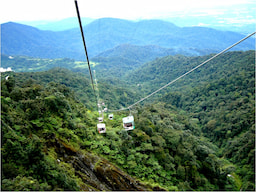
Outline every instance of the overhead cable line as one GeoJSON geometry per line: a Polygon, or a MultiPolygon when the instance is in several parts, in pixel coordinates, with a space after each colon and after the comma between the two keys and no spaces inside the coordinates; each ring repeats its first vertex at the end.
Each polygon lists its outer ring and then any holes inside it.
{"type": "Polygon", "coordinates": [[[195,67],[189,71],[185,73],[177,78],[173,80],[167,84],[155,91],[143,98],[131,105],[126,108],[122,108],[117,110],[108,110],[111,111],[116,112],[118,111],[129,110],[134,106],[145,100],[150,97],[157,93],[163,89],[169,86],[178,80],[189,74],[195,70],[209,62],[215,58],[219,56],[225,52],[239,44],[250,37],[256,34],[256,32],[254,32],[239,41],[225,49],[212,57],[200,64],[195,67]]]}
{"type": "Polygon", "coordinates": [[[96,93],[93,80],[91,69],[90,65],[89,60],[88,54],[85,41],[84,34],[82,26],[82,24],[79,11],[77,0],[75,0],[75,3],[77,15],[79,23],[81,34],[83,42],[85,53],[86,57],[89,70],[90,74],[91,81],[95,96],[96,98],[96,93]]]}

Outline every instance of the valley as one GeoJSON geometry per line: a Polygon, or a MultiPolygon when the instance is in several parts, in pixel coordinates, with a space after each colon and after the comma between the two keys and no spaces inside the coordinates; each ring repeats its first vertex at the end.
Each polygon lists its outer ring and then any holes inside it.
{"type": "MultiPolygon", "coordinates": [[[[135,118],[135,130],[127,132],[121,127],[122,118],[128,115],[128,111],[114,112],[114,120],[108,120],[106,113],[104,122],[108,125],[106,134],[100,134],[96,131],[97,117],[96,103],[90,83],[89,76],[85,71],[77,73],[74,59],[52,59],[52,63],[59,62],[58,67],[44,71],[38,71],[38,62],[43,67],[51,60],[23,57],[20,61],[18,56],[12,60],[2,57],[8,63],[18,67],[19,61],[36,66],[34,72],[10,72],[2,73],[1,90],[2,116],[1,120],[3,135],[2,151],[3,169],[2,189],[13,190],[107,190],[207,190],[254,190],[254,175],[255,109],[255,80],[254,68],[255,62],[255,51],[238,51],[227,53],[150,99],[132,109],[132,113],[135,118]],[[133,186],[116,184],[115,177],[110,170],[118,169],[119,176],[128,182],[136,182],[133,186]],[[3,79],[6,75],[10,76],[8,80],[3,79]],[[86,167],[88,160],[91,167],[86,167]],[[70,69],[59,68],[64,66],[70,69]]],[[[188,57],[181,56],[168,56],[151,61],[124,72],[121,77],[115,76],[108,72],[103,73],[104,66],[100,62],[92,68],[97,70],[100,97],[107,105],[109,109],[117,109],[131,104],[177,76],[190,69],[211,56],[188,57]]],[[[113,70],[114,66],[105,70],[113,70]]]]}
{"type": "Polygon", "coordinates": [[[103,113],[104,122],[106,126],[106,133],[99,133],[97,127],[99,114],[98,101],[92,86],[78,28],[68,28],[73,25],[73,19],[42,27],[51,27],[57,30],[45,30],[22,24],[10,22],[1,25],[1,98],[1,132],[2,136],[1,151],[2,168],[1,190],[12,191],[127,191],[255,191],[255,38],[250,38],[152,96],[137,104],[133,104],[207,60],[220,51],[226,48],[244,37],[241,33],[196,26],[180,27],[169,22],[160,20],[148,20],[132,21],[121,19],[103,18],[101,19],[87,19],[84,28],[91,66],[95,85],[97,76],[97,88],[98,97],[108,110],[103,113]],[[135,129],[128,131],[123,128],[122,119],[130,115],[134,117],[135,129]],[[109,114],[113,114],[113,120],[107,118],[109,114]],[[132,105],[129,110],[122,110],[132,105]],[[66,21],[68,26],[62,26],[66,21]]]}

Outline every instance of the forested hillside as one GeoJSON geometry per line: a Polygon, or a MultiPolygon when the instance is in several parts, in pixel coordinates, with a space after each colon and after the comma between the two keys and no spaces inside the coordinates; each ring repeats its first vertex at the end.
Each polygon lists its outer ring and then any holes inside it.
{"type": "MultiPolygon", "coordinates": [[[[254,165],[255,161],[255,83],[255,74],[254,70],[255,64],[255,52],[248,52],[246,53],[228,54],[231,65],[229,66],[227,62],[222,62],[222,69],[229,69],[220,75],[216,71],[212,76],[213,80],[197,87],[193,89],[187,90],[187,94],[181,93],[169,93],[164,99],[164,101],[168,100],[178,107],[193,113],[193,116],[198,118],[202,127],[203,134],[210,139],[214,143],[222,149],[222,155],[229,158],[233,162],[240,166],[236,171],[242,175],[246,185],[255,180],[255,169],[254,165]]],[[[205,72],[203,69],[201,72],[205,72]]]]}
{"type": "MultiPolygon", "coordinates": [[[[135,130],[127,132],[122,128],[122,118],[129,115],[128,111],[114,113],[114,120],[108,120],[105,113],[105,121],[108,131],[104,134],[99,134],[96,129],[98,113],[96,109],[96,103],[89,79],[82,73],[77,73],[64,69],[56,68],[49,71],[17,73],[13,72],[3,73],[1,79],[2,170],[2,190],[169,190],[202,190],[206,191],[221,190],[255,190],[255,104],[255,51],[229,52],[220,57],[181,80],[145,103],[132,108],[131,112],[135,119],[135,130]]],[[[168,56],[143,65],[140,69],[124,76],[122,81],[116,78],[105,77],[99,79],[98,83],[101,97],[111,109],[126,107],[153,90],[182,74],[211,56],[198,57],[168,56]],[[129,78],[133,80],[128,83],[129,78]]]]}
{"type": "MultiPolygon", "coordinates": [[[[229,52],[209,63],[181,80],[177,82],[162,94],[166,94],[160,101],[171,104],[190,113],[190,116],[195,118],[199,121],[203,135],[207,137],[220,148],[220,155],[230,158],[231,161],[239,165],[237,172],[244,177],[245,188],[253,182],[255,178],[255,168],[254,164],[255,146],[255,61],[255,51],[249,51],[245,52],[229,52]]],[[[169,56],[146,64],[136,71],[127,75],[133,79],[132,83],[139,84],[149,92],[158,89],[160,85],[164,85],[178,77],[209,58],[211,56],[197,57],[169,56]]],[[[195,133],[201,134],[196,129],[195,133]]]]}
{"type": "Polygon", "coordinates": [[[18,78],[10,77],[8,81],[2,81],[2,116],[1,120],[2,130],[2,181],[1,189],[10,191],[13,190],[53,190],[68,190],[72,191],[77,190],[149,190],[152,186],[147,186],[140,183],[99,155],[93,154],[89,142],[86,138],[90,135],[90,139],[95,140],[100,138],[96,131],[95,113],[85,108],[84,105],[76,100],[71,90],[64,85],[58,84],[52,82],[44,86],[29,80],[22,83],[18,78]]]}
{"type": "MultiPolygon", "coordinates": [[[[136,116],[136,128],[132,133],[124,131],[121,125],[121,118],[128,114],[115,114],[115,121],[107,120],[107,134],[99,135],[96,130],[96,124],[97,112],[90,111],[75,99],[71,90],[64,85],[54,83],[50,83],[45,86],[37,84],[30,80],[26,81],[19,86],[19,79],[11,76],[8,81],[2,81],[2,131],[3,135],[2,144],[3,173],[2,182],[2,190],[86,190],[90,189],[97,190],[150,189],[183,190],[194,189],[204,189],[208,190],[229,188],[236,188],[236,183],[227,178],[228,171],[224,166],[231,167],[231,163],[220,159],[216,156],[217,148],[205,139],[197,137],[190,132],[185,130],[188,119],[185,115],[179,115],[173,107],[169,108],[166,104],[157,104],[139,109],[136,116]],[[109,161],[118,166],[124,171],[140,180],[144,184],[140,184],[122,171],[118,171],[127,185],[123,186],[115,181],[119,177],[114,170],[116,169],[109,161]],[[108,161],[97,156],[92,154],[92,152],[106,158],[108,161]],[[137,188],[132,185],[128,185],[132,180],[137,188]]],[[[197,125],[188,124],[195,128],[197,125]]]]}
{"type": "MultiPolygon", "coordinates": [[[[225,80],[231,76],[237,74],[236,79],[239,75],[240,71],[248,71],[248,73],[252,73],[251,76],[254,76],[254,72],[253,70],[255,62],[255,51],[248,51],[244,52],[240,51],[235,51],[233,52],[228,52],[221,56],[216,58],[197,70],[178,81],[174,85],[167,88],[167,91],[165,89],[162,93],[166,92],[166,93],[176,91],[186,92],[190,89],[194,87],[202,85],[205,86],[212,81],[220,79],[225,80]]],[[[135,85],[140,84],[141,87],[149,93],[157,89],[173,80],[187,72],[198,65],[202,63],[214,55],[211,55],[195,57],[187,57],[182,55],[170,56],[159,58],[150,62],[146,63],[135,70],[126,74],[124,78],[127,79],[131,79],[130,83],[135,85]]]]}

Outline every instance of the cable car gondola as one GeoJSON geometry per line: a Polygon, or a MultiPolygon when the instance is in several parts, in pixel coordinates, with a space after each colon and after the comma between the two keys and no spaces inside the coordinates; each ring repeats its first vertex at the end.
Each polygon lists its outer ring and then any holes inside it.
{"type": "Polygon", "coordinates": [[[130,116],[126,117],[122,119],[123,121],[123,125],[124,129],[128,131],[128,130],[132,130],[135,129],[134,118],[133,116],[130,116]]]}
{"type": "Polygon", "coordinates": [[[97,128],[99,133],[106,133],[106,127],[104,123],[99,123],[98,125],[97,123],[97,128]]]}
{"type": "Polygon", "coordinates": [[[103,117],[98,117],[99,122],[103,122],[103,117]]]}
{"type": "Polygon", "coordinates": [[[113,120],[114,115],[113,114],[109,114],[108,117],[109,120],[113,120]]]}

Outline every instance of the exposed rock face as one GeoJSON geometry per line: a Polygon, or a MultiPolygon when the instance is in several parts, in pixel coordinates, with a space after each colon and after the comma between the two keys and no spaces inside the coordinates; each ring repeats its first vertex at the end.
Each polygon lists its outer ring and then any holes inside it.
{"type": "Polygon", "coordinates": [[[55,138],[50,140],[52,141],[47,144],[50,146],[55,147],[55,150],[59,158],[63,159],[67,163],[71,163],[75,170],[75,174],[79,176],[83,181],[85,185],[81,186],[82,190],[91,191],[98,191],[102,190],[109,191],[123,191],[127,190],[136,191],[147,191],[151,189],[143,185],[139,182],[109,162],[107,160],[88,152],[81,152],[77,151],[63,142],[58,139],[54,136],[52,137],[55,138]]]}

